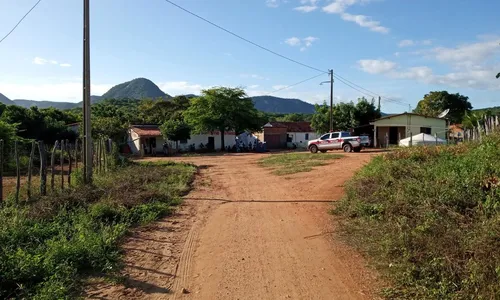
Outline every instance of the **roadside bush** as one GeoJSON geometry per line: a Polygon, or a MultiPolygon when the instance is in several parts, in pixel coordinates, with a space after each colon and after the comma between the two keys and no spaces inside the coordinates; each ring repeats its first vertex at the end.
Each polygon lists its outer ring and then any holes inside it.
{"type": "Polygon", "coordinates": [[[359,172],[346,186],[346,196],[334,211],[344,217],[342,223],[346,238],[373,257],[374,264],[386,273],[393,282],[393,287],[384,291],[386,296],[391,299],[500,299],[500,135],[486,137],[481,143],[473,143],[454,146],[430,147],[416,147],[398,150],[376,158],[359,172]]]}
{"type": "Polygon", "coordinates": [[[92,274],[113,273],[119,268],[120,254],[119,242],[130,227],[150,222],[170,213],[173,205],[179,203],[179,197],[188,190],[195,170],[193,166],[184,164],[152,165],[133,164],[110,173],[96,176],[93,186],[78,186],[73,189],[38,199],[32,203],[20,205],[5,202],[0,209],[0,261],[0,298],[21,298],[50,299],[73,298],[78,291],[79,281],[83,276],[92,274]]]}

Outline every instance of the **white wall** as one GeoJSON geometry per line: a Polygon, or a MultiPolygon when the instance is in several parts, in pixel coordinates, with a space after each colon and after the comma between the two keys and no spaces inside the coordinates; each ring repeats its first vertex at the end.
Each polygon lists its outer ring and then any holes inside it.
{"type": "Polygon", "coordinates": [[[308,133],[302,132],[288,132],[287,134],[292,137],[292,142],[296,144],[298,148],[307,148],[308,141],[315,139],[319,137],[315,132],[306,132],[308,133]],[[308,139],[306,139],[306,134],[308,134],[308,139]]]}
{"type": "MultiPolygon", "coordinates": [[[[214,137],[214,146],[216,150],[221,150],[221,138],[220,134],[201,134],[199,135],[191,135],[191,139],[188,140],[186,144],[181,144],[179,141],[179,149],[184,151],[189,150],[189,146],[194,143],[197,150],[202,142],[205,146],[208,143],[209,137],[214,137]]],[[[234,133],[232,134],[228,134],[224,134],[224,139],[225,147],[229,146],[233,146],[235,143],[235,137],[234,133]]],[[[175,142],[172,142],[172,147],[176,148],[175,147],[175,142]]],[[[163,146],[163,141],[162,144],[163,146]]]]}

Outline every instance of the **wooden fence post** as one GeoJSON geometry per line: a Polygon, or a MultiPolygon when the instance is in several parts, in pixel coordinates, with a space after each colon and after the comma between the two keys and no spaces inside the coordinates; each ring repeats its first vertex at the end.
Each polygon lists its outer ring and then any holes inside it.
{"type": "Polygon", "coordinates": [[[17,178],[16,183],[16,189],[15,198],[16,204],[19,200],[20,186],[20,164],[19,157],[18,142],[16,139],[14,147],[15,153],[16,171],[17,178]]]}
{"type": "Polygon", "coordinates": [[[36,146],[35,141],[32,141],[32,147],[29,160],[28,170],[27,195],[29,201],[31,198],[32,177],[32,172],[33,164],[35,149],[36,146]]]}
{"type": "Polygon", "coordinates": [[[104,172],[107,172],[108,170],[108,157],[109,153],[107,145],[107,141],[103,140],[103,143],[102,141],[104,148],[103,146],[104,151],[103,160],[104,168],[104,172]]]}
{"type": "Polygon", "coordinates": [[[46,194],[46,190],[47,172],[46,159],[46,155],[45,146],[43,141],[39,141],[38,144],[39,151],[40,155],[40,194],[43,196],[47,195],[46,194]]]}
{"type": "Polygon", "coordinates": [[[69,163],[68,174],[68,187],[72,186],[71,185],[71,181],[72,165],[71,147],[71,143],[70,145],[69,140],[66,140],[66,147],[68,158],[69,163]]]}
{"type": "Polygon", "coordinates": [[[413,136],[411,131],[410,133],[410,137],[409,146],[412,147],[412,138],[413,136]]]}
{"type": "Polygon", "coordinates": [[[61,177],[61,190],[65,189],[64,188],[64,158],[65,144],[64,140],[61,140],[60,147],[60,159],[61,177]]]}
{"type": "Polygon", "coordinates": [[[0,140],[0,202],[4,201],[3,200],[3,164],[4,146],[4,142],[1,138],[0,140]]]}
{"type": "Polygon", "coordinates": [[[53,148],[51,158],[51,190],[54,191],[55,187],[55,153],[57,148],[59,144],[58,141],[56,141],[53,148]]]}

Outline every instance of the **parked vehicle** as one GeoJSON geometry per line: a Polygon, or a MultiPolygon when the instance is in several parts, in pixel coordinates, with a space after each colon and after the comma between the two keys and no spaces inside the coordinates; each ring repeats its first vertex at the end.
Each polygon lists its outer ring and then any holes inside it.
{"type": "MultiPolygon", "coordinates": [[[[334,132],[330,133],[326,133],[319,138],[308,142],[308,148],[312,153],[316,153],[319,151],[323,153],[329,150],[343,149],[344,152],[360,152],[363,146],[362,143],[362,138],[359,136],[353,136],[348,132],[334,132]]],[[[366,142],[363,138],[363,142],[366,143],[366,142]]],[[[369,144],[369,137],[368,142],[369,144]]]]}
{"type": "Polygon", "coordinates": [[[362,147],[370,147],[371,145],[371,141],[370,136],[366,134],[362,134],[361,136],[360,134],[361,142],[362,147]]]}

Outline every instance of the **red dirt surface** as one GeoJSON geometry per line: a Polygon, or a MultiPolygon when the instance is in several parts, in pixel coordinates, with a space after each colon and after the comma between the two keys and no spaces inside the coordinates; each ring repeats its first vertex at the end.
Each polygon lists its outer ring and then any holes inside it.
{"type": "Polygon", "coordinates": [[[86,298],[95,299],[374,299],[379,283],[377,275],[368,269],[362,256],[350,247],[346,246],[336,234],[336,218],[328,213],[332,206],[329,202],[339,200],[343,194],[343,184],[358,169],[369,161],[376,153],[372,152],[349,153],[342,159],[329,161],[327,165],[315,168],[312,172],[281,176],[277,176],[257,165],[258,159],[271,154],[232,154],[221,156],[179,157],[170,159],[178,161],[190,161],[201,167],[195,186],[176,215],[164,219],[145,229],[139,229],[125,242],[124,273],[126,278],[122,284],[95,283],[88,286],[86,298]]]}

